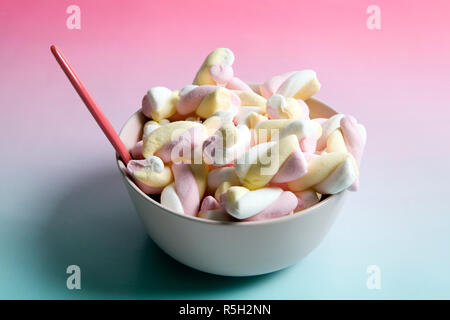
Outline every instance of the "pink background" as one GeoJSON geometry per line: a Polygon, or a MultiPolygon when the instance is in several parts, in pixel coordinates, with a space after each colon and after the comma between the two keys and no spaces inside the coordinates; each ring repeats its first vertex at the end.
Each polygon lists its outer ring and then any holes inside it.
{"type": "MultiPolygon", "coordinates": [[[[355,265],[345,261],[356,261],[361,288],[352,290],[340,283],[338,274],[328,273],[331,285],[324,294],[329,297],[371,297],[364,285],[365,266],[372,263],[384,265],[394,286],[374,297],[395,297],[448,296],[450,280],[442,281],[440,272],[449,268],[448,244],[450,239],[448,192],[449,171],[450,107],[448,96],[450,88],[450,1],[426,1],[388,0],[364,1],[271,1],[22,1],[2,1],[0,16],[0,68],[2,76],[0,87],[2,169],[0,173],[3,197],[1,223],[5,231],[2,236],[6,264],[3,268],[15,276],[3,284],[5,297],[35,296],[29,285],[48,286],[46,278],[40,277],[46,266],[36,267],[33,279],[22,283],[14,262],[18,253],[23,262],[34,261],[29,244],[53,223],[52,217],[60,210],[69,209],[67,205],[55,210],[51,204],[68,202],[60,193],[84,184],[76,181],[95,177],[99,171],[114,175],[114,183],[121,184],[115,171],[112,150],[51,55],[48,47],[55,43],[69,59],[117,130],[139,106],[142,96],[151,86],[162,85],[175,89],[190,83],[205,56],[216,47],[229,47],[235,54],[234,74],[247,81],[263,81],[274,74],[306,68],[315,69],[323,86],[317,96],[341,112],[355,115],[368,129],[368,144],[361,170],[361,192],[351,195],[341,218],[331,232],[328,241],[300,266],[305,277],[336,250],[336,241],[341,241],[339,259],[332,267],[344,273],[355,265]],[[76,3],[81,9],[81,30],[66,29],[66,7],[76,3]],[[381,30],[368,30],[366,8],[372,3],[381,7],[381,30]],[[406,267],[412,274],[400,273],[406,267]],[[353,245],[356,238],[360,247],[353,245]]],[[[95,186],[88,200],[100,207],[104,206],[94,194],[106,186],[99,179],[92,179],[95,186]]],[[[285,297],[323,297],[312,287],[300,294],[285,297]]],[[[89,211],[83,195],[73,203],[83,212],[89,211]]],[[[129,204],[129,200],[120,186],[118,199],[129,204]]],[[[291,282],[292,271],[276,283],[291,282]]],[[[49,297],[59,297],[61,293],[49,289],[49,297]]],[[[130,208],[128,219],[139,225],[130,208]]],[[[273,287],[269,286],[262,297],[270,297],[273,287]]]]}

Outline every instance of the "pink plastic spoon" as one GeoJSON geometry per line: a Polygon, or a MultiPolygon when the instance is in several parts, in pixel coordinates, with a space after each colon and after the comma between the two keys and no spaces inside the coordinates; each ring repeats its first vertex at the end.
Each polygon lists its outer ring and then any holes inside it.
{"type": "Polygon", "coordinates": [[[104,133],[117,152],[125,163],[125,166],[132,159],[129,152],[123,143],[111,124],[93,98],[83,83],[62,53],[54,44],[50,48],[52,53],[66,75],[81,98],[104,133]]]}

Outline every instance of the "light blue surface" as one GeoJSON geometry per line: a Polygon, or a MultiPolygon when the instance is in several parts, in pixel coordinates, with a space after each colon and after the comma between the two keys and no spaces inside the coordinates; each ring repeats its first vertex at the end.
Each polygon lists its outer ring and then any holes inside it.
{"type": "MultiPolygon", "coordinates": [[[[102,145],[102,149],[80,168],[73,162],[67,161],[49,171],[47,165],[37,166],[27,185],[12,181],[8,188],[2,187],[2,209],[0,229],[0,298],[50,299],[111,298],[148,299],[281,299],[352,298],[370,299],[391,298],[450,298],[450,280],[448,272],[450,263],[448,246],[450,242],[448,205],[438,201],[430,208],[419,191],[400,192],[400,183],[386,183],[385,178],[393,174],[407,174],[413,164],[403,164],[399,167],[385,167],[382,173],[365,168],[381,166],[374,157],[364,162],[362,188],[358,193],[350,194],[335,224],[323,243],[312,253],[297,265],[273,274],[247,278],[231,278],[209,275],[183,266],[166,255],[147,237],[121,181],[108,146],[102,145]],[[72,264],[80,265],[82,275],[82,289],[70,291],[66,287],[66,267],[72,264]],[[369,290],[366,286],[367,276],[366,270],[369,265],[378,265],[381,270],[381,290],[369,290]]],[[[436,199],[444,199],[445,193],[435,192],[436,199]]]]}

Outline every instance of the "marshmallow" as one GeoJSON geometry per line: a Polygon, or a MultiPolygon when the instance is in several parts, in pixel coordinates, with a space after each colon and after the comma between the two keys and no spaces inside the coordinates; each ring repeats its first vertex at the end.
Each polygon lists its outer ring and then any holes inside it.
{"type": "Polygon", "coordinates": [[[234,76],[232,65],[234,61],[234,55],[231,50],[224,48],[219,48],[209,54],[200,68],[193,82],[194,85],[216,85],[228,88],[234,90],[240,90],[252,92],[253,90],[245,82],[234,76]]]}
{"type": "Polygon", "coordinates": [[[233,109],[233,113],[237,113],[237,109],[240,104],[240,100],[238,96],[231,91],[224,88],[218,87],[204,98],[196,109],[196,114],[205,119],[217,112],[219,112],[228,109],[233,109]]]}
{"type": "Polygon", "coordinates": [[[220,199],[220,203],[227,213],[239,220],[254,221],[270,219],[287,215],[293,212],[299,202],[296,197],[291,191],[284,191],[280,188],[267,187],[252,191],[244,187],[234,186],[229,188],[226,192],[221,195],[220,199]]]}
{"type": "Polygon", "coordinates": [[[359,167],[360,163],[366,142],[367,136],[365,127],[360,124],[358,124],[355,118],[351,116],[344,116],[340,121],[340,127],[343,135],[343,139],[345,143],[347,149],[354,157],[359,167]]]}
{"type": "MultiPolygon", "coordinates": [[[[301,153],[298,141],[296,135],[290,135],[277,141],[262,143],[251,148],[243,155],[236,159],[235,164],[236,174],[244,187],[254,190],[266,186],[279,171],[288,158],[292,156],[292,161],[289,161],[286,170],[291,170],[292,179],[297,179],[306,173],[306,163],[302,153],[301,153]]],[[[283,173],[275,180],[279,182],[286,179],[286,173],[283,173]]]]}
{"type": "Polygon", "coordinates": [[[239,124],[241,124],[245,125],[250,129],[255,129],[258,124],[260,122],[268,120],[268,119],[266,116],[259,114],[255,112],[250,112],[241,120],[240,120],[239,124]]]}
{"type": "MultiPolygon", "coordinates": [[[[346,116],[342,118],[340,123],[344,141],[347,149],[353,156],[358,166],[360,165],[361,160],[364,149],[366,143],[367,135],[365,127],[357,122],[355,118],[351,116],[346,116]]],[[[351,191],[356,191],[359,186],[359,179],[356,179],[353,185],[348,189],[351,191]]]]}
{"type": "MultiPolygon", "coordinates": [[[[145,159],[143,155],[143,140],[139,140],[135,145],[130,151],[131,155],[132,155],[133,159],[139,160],[141,159],[145,159]]],[[[144,139],[155,129],[160,127],[160,124],[157,122],[152,120],[145,123],[143,130],[142,138],[144,139]]],[[[160,123],[166,123],[170,122],[166,119],[162,119],[161,121],[160,119],[160,123]]]]}
{"type": "Polygon", "coordinates": [[[246,84],[253,90],[251,91],[255,92],[257,94],[262,96],[262,94],[260,88],[262,84],[260,83],[251,82],[246,84]]]}
{"type": "Polygon", "coordinates": [[[357,167],[354,161],[353,157],[347,157],[330,175],[319,183],[314,186],[314,190],[320,193],[325,194],[336,194],[350,187],[356,180],[358,176],[358,172],[357,167]]]}
{"type": "Polygon", "coordinates": [[[144,138],[143,147],[143,155],[147,158],[154,155],[158,156],[166,163],[173,161],[190,161],[192,157],[191,151],[201,146],[205,135],[205,130],[202,124],[200,123],[189,121],[178,121],[166,124],[157,128],[144,138]]]}
{"type": "Polygon", "coordinates": [[[326,153],[318,157],[311,159],[307,167],[307,173],[298,179],[288,183],[288,189],[295,192],[302,191],[312,188],[316,191],[325,194],[333,194],[338,193],[348,188],[356,179],[358,175],[358,168],[353,158],[350,154],[342,152],[333,152],[331,153],[326,153]]]}
{"type": "Polygon", "coordinates": [[[208,196],[203,199],[198,217],[206,219],[214,220],[219,221],[231,221],[233,220],[231,216],[223,209],[215,198],[211,196],[208,196]]]}
{"type": "Polygon", "coordinates": [[[241,106],[234,120],[234,122],[238,124],[242,124],[246,122],[247,121],[247,117],[252,113],[256,113],[257,114],[262,115],[263,113],[259,107],[251,106],[241,106]]]}
{"type": "Polygon", "coordinates": [[[173,91],[165,87],[158,86],[151,88],[143,98],[142,103],[142,110],[143,114],[150,118],[157,121],[168,118],[175,114],[176,110],[176,105],[179,99],[178,91],[173,91]]]}
{"type": "Polygon", "coordinates": [[[299,149],[290,155],[282,165],[274,176],[271,180],[271,183],[276,184],[281,184],[289,182],[297,179],[303,176],[307,171],[307,163],[303,153],[299,149]]]}
{"type": "Polygon", "coordinates": [[[180,214],[184,214],[184,210],[183,205],[180,198],[177,194],[174,183],[171,183],[163,189],[160,198],[161,205],[168,209],[172,211],[180,214]]]}
{"type": "MultiPolygon", "coordinates": [[[[328,152],[338,151],[343,152],[348,152],[352,155],[357,166],[359,166],[366,141],[366,132],[365,127],[358,123],[354,117],[341,114],[337,114],[326,120],[321,122],[323,134],[319,139],[317,145],[317,150],[325,150],[328,152]]],[[[355,179],[354,184],[348,189],[352,191],[357,191],[359,184],[358,179],[355,179]]]]}
{"type": "Polygon", "coordinates": [[[223,182],[228,182],[233,185],[239,185],[240,183],[239,179],[236,174],[235,171],[234,167],[222,167],[216,169],[209,172],[208,179],[208,188],[211,192],[215,192],[223,182]]]}
{"type": "Polygon", "coordinates": [[[199,210],[200,202],[203,197],[206,188],[207,174],[207,167],[202,164],[195,164],[175,163],[171,165],[174,178],[174,183],[164,188],[161,194],[161,204],[166,207],[176,212],[192,216],[196,216],[199,210]]]}
{"type": "MultiPolygon", "coordinates": [[[[193,82],[194,85],[216,85],[218,82],[214,81],[211,75],[211,67],[218,66],[222,66],[222,68],[227,70],[227,67],[231,67],[233,63],[235,58],[233,52],[226,48],[218,48],[211,52],[206,58],[199,70],[193,82]]],[[[213,76],[216,76],[216,80],[221,77],[217,77],[217,72],[221,70],[213,69],[213,76]]],[[[230,73],[226,70],[225,72],[221,71],[224,73],[230,73]]]]}
{"type": "Polygon", "coordinates": [[[261,121],[256,125],[255,130],[256,141],[259,143],[266,141],[276,140],[293,134],[298,138],[302,151],[310,153],[315,152],[317,140],[322,135],[322,128],[317,122],[310,120],[277,119],[279,120],[275,120],[261,121]]]}
{"type": "Polygon", "coordinates": [[[203,123],[204,128],[206,129],[207,135],[207,136],[211,136],[212,135],[220,128],[226,123],[222,118],[216,115],[215,115],[206,119],[203,123]]]}
{"type": "Polygon", "coordinates": [[[199,86],[192,89],[181,95],[180,99],[176,107],[179,114],[186,115],[193,112],[204,120],[216,113],[230,109],[230,113],[236,114],[240,103],[239,97],[233,92],[225,88],[210,85],[199,86]]]}
{"type": "Polygon", "coordinates": [[[309,115],[309,109],[307,105],[304,101],[295,99],[290,97],[285,97],[279,94],[273,94],[267,101],[267,113],[270,119],[308,119],[309,115]]]}
{"type": "Polygon", "coordinates": [[[318,203],[319,203],[320,200],[317,193],[315,191],[311,190],[306,190],[302,192],[296,192],[293,194],[297,197],[298,201],[297,207],[295,208],[294,212],[297,212],[308,208],[318,203]]]}
{"type": "Polygon", "coordinates": [[[317,145],[317,150],[321,150],[325,149],[327,140],[330,134],[336,130],[340,128],[340,123],[341,119],[345,116],[342,114],[336,114],[325,121],[321,124],[322,128],[322,134],[318,140],[317,145]]]}
{"type": "Polygon", "coordinates": [[[226,85],[226,88],[233,90],[238,90],[242,91],[253,92],[252,88],[250,86],[240,79],[236,77],[231,78],[226,85]]]}
{"type": "Polygon", "coordinates": [[[161,126],[161,125],[169,123],[170,122],[166,119],[163,119],[158,122],[156,121],[148,121],[144,124],[143,133],[143,139],[144,139],[153,131],[161,126]]]}
{"type": "Polygon", "coordinates": [[[234,74],[233,70],[231,66],[221,65],[214,65],[212,66],[211,66],[209,71],[211,78],[215,84],[219,85],[220,86],[226,86],[229,81],[231,81],[234,76],[234,74]]]}
{"type": "Polygon", "coordinates": [[[305,101],[318,92],[321,86],[317,78],[316,73],[312,70],[304,70],[300,71],[290,72],[272,78],[261,85],[260,89],[263,96],[267,98],[277,93],[286,97],[291,97],[305,101]]]}
{"type": "Polygon", "coordinates": [[[180,115],[187,115],[194,112],[206,96],[216,90],[218,86],[210,85],[206,85],[198,86],[190,85],[180,90],[180,99],[176,107],[177,111],[180,115]]]}
{"type": "Polygon", "coordinates": [[[263,97],[257,94],[252,91],[247,91],[235,90],[234,93],[239,97],[241,102],[240,105],[243,106],[247,106],[258,107],[259,109],[259,113],[264,113],[266,112],[266,108],[267,100],[263,97]]]}
{"type": "Polygon", "coordinates": [[[138,186],[144,193],[151,194],[160,194],[164,187],[171,183],[173,179],[171,171],[169,167],[165,166],[161,159],[157,157],[153,156],[143,160],[132,160],[128,162],[127,166],[127,170],[132,177],[135,182],[138,186]]]}
{"type": "Polygon", "coordinates": [[[241,125],[236,127],[232,122],[224,125],[216,131],[216,133],[205,140],[203,144],[203,158],[207,164],[211,164],[217,166],[223,166],[229,164],[244,153],[249,147],[251,140],[251,134],[249,129],[247,126],[241,125]]]}
{"type": "Polygon", "coordinates": [[[145,158],[144,157],[142,153],[143,147],[143,140],[139,140],[130,150],[130,153],[133,159],[137,160],[141,160],[145,158]]]}

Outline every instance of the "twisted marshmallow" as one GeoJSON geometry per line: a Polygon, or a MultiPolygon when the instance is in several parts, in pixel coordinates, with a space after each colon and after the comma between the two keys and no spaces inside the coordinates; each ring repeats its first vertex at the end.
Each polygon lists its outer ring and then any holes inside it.
{"type": "Polygon", "coordinates": [[[227,213],[239,220],[252,221],[263,220],[270,219],[287,215],[293,212],[299,202],[296,197],[291,191],[284,191],[280,188],[268,187],[259,189],[252,191],[244,187],[234,186],[229,188],[226,192],[221,195],[220,199],[220,203],[227,213]]]}
{"type": "MultiPolygon", "coordinates": [[[[338,151],[343,152],[348,152],[353,156],[357,166],[359,167],[366,142],[366,131],[364,126],[358,123],[354,117],[341,114],[338,114],[322,122],[323,133],[321,137],[318,141],[317,150],[323,150],[324,149],[328,152],[338,151]]],[[[349,190],[356,191],[359,186],[359,179],[356,179],[349,190]]]]}
{"type": "Polygon", "coordinates": [[[176,105],[179,99],[179,90],[173,91],[165,87],[158,86],[150,89],[147,93],[143,98],[142,103],[142,110],[143,114],[152,119],[157,121],[168,118],[176,113],[176,105]]]}
{"type": "Polygon", "coordinates": [[[293,98],[289,97],[285,97],[279,94],[273,94],[267,101],[267,112],[270,119],[309,119],[309,109],[306,103],[302,100],[297,100],[293,98]]]}
{"type": "Polygon", "coordinates": [[[231,185],[239,185],[240,183],[238,176],[236,175],[234,167],[222,167],[216,169],[209,172],[208,177],[208,187],[209,191],[214,192],[225,182],[231,183],[229,184],[231,185]]]}
{"type": "Polygon", "coordinates": [[[232,91],[222,87],[207,85],[201,86],[190,86],[181,90],[180,95],[180,99],[176,106],[177,112],[181,115],[185,115],[194,113],[203,119],[205,119],[215,114],[226,111],[232,115],[231,119],[236,115],[241,102],[238,96],[232,91]]]}
{"type": "Polygon", "coordinates": [[[226,87],[230,89],[248,91],[253,91],[245,82],[234,76],[232,66],[235,58],[233,53],[231,50],[224,48],[218,48],[208,55],[200,68],[193,82],[194,85],[217,85],[226,87]]]}
{"type": "Polygon", "coordinates": [[[288,183],[289,190],[297,192],[312,189],[322,194],[336,194],[350,187],[354,182],[358,175],[358,168],[353,157],[349,153],[343,152],[331,152],[313,158],[308,162],[307,169],[307,173],[298,179],[288,183]]]}
{"type": "Polygon", "coordinates": [[[298,71],[290,72],[273,77],[261,85],[260,89],[263,96],[267,98],[275,94],[279,94],[288,97],[293,97],[293,98],[305,101],[318,92],[321,86],[317,78],[315,71],[311,70],[298,71]]]}
{"type": "Polygon", "coordinates": [[[313,153],[316,149],[317,142],[322,133],[322,128],[317,122],[310,120],[277,119],[277,120],[260,121],[255,128],[255,132],[257,143],[279,139],[293,134],[298,138],[300,146],[303,152],[313,153]]]}
{"type": "MultiPolygon", "coordinates": [[[[144,159],[143,152],[143,140],[139,140],[133,147],[130,151],[131,155],[132,155],[133,159],[139,160],[144,159]]],[[[142,138],[145,139],[150,133],[151,132],[157,128],[161,125],[157,122],[152,120],[147,122],[146,122],[143,129],[143,133],[142,138]]]]}
{"type": "Polygon", "coordinates": [[[155,155],[159,157],[166,163],[173,161],[192,161],[192,151],[193,151],[201,147],[205,136],[205,129],[201,123],[190,121],[176,121],[160,126],[152,131],[144,138],[142,155],[146,158],[155,155]]]}
{"type": "Polygon", "coordinates": [[[201,200],[205,192],[207,179],[207,167],[202,164],[173,163],[172,166],[172,170],[174,178],[174,183],[170,184],[163,189],[161,195],[161,204],[167,208],[175,212],[192,216],[196,216],[198,212],[201,200]]]}
{"type": "Polygon", "coordinates": [[[169,167],[165,166],[161,159],[157,157],[153,156],[143,160],[132,160],[128,162],[127,166],[127,170],[132,177],[135,182],[142,191],[147,194],[160,194],[164,187],[165,187],[172,182],[173,179],[172,172],[169,167]]]}
{"type": "Polygon", "coordinates": [[[251,134],[249,128],[243,125],[235,126],[231,123],[229,123],[224,125],[219,129],[213,135],[206,139],[203,145],[203,158],[207,164],[211,164],[217,166],[224,166],[234,161],[238,157],[242,155],[249,147],[251,139],[251,134]]]}
{"type": "Polygon", "coordinates": [[[256,145],[251,148],[244,154],[235,160],[235,166],[236,174],[239,178],[243,186],[252,190],[264,187],[271,181],[275,183],[283,183],[294,180],[303,176],[306,172],[306,161],[302,152],[301,152],[297,137],[294,135],[289,135],[277,141],[263,143],[256,145]]]}
{"type": "Polygon", "coordinates": [[[208,196],[203,199],[198,216],[199,217],[212,220],[221,221],[231,221],[233,220],[231,216],[223,209],[215,198],[211,196],[208,196]]]}

